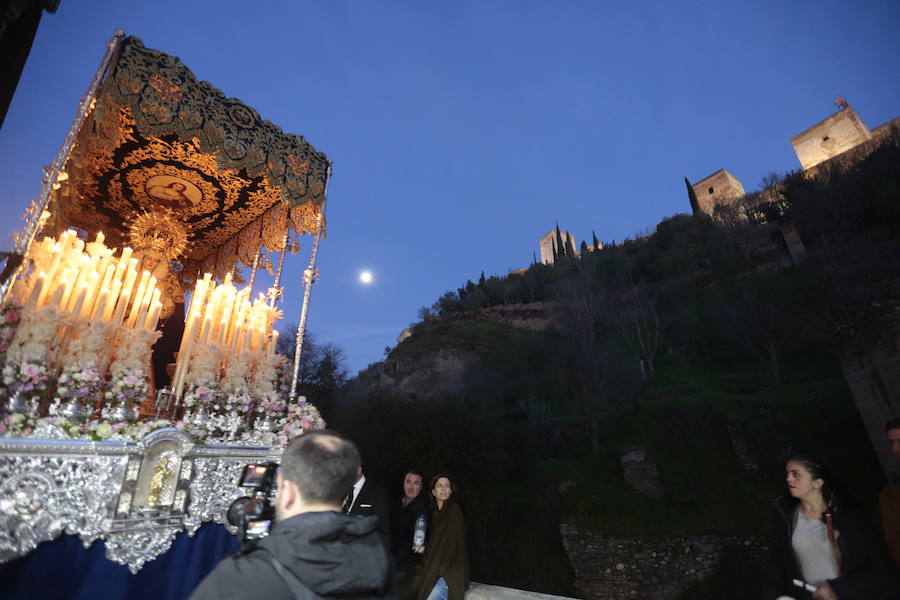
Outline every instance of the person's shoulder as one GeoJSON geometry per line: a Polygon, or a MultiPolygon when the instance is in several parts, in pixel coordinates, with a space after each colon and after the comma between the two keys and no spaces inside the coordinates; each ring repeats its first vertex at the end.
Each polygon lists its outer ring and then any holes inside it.
{"type": "Polygon", "coordinates": [[[195,590],[189,600],[245,598],[264,593],[267,598],[279,598],[278,591],[279,586],[277,573],[264,557],[263,552],[257,549],[247,553],[229,556],[223,559],[195,590]]]}

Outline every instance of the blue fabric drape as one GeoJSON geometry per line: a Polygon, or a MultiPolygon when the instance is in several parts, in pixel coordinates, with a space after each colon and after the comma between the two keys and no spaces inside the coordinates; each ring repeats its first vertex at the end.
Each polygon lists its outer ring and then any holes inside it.
{"type": "Polygon", "coordinates": [[[105,557],[105,544],[99,539],[86,550],[78,536],[66,535],[56,540],[41,544],[29,555],[0,565],[0,598],[14,600],[179,600],[187,598],[200,581],[214,568],[223,557],[238,551],[239,543],[222,525],[207,523],[200,527],[192,539],[184,531],[178,534],[169,550],[148,563],[137,574],[132,575],[126,566],[111,561],[105,557]]]}

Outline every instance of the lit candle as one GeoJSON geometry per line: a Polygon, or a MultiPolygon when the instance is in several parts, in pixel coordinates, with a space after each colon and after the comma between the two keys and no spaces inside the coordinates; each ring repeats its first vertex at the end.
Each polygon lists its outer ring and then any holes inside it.
{"type": "Polygon", "coordinates": [[[85,301],[86,297],[88,293],[88,285],[86,282],[82,282],[79,287],[75,302],[71,311],[74,317],[78,318],[82,307],[85,301]]]}
{"type": "Polygon", "coordinates": [[[88,290],[82,309],[80,317],[89,318],[92,313],[92,311],[96,297],[100,290],[99,284],[100,276],[98,272],[94,271],[89,274],[86,282],[88,290]]]}
{"type": "Polygon", "coordinates": [[[63,254],[62,247],[58,241],[53,246],[51,253],[52,253],[52,259],[47,271],[47,280],[52,282],[60,263],[63,254]]]}
{"type": "MultiPolygon", "coordinates": [[[[145,293],[149,283],[150,273],[148,270],[143,270],[141,277],[138,284],[138,289],[144,288],[145,293]]],[[[135,302],[138,303],[143,299],[140,293],[133,296],[135,302]]]]}
{"type": "Polygon", "coordinates": [[[102,289],[106,289],[110,288],[112,280],[116,270],[116,266],[112,264],[107,264],[102,272],[103,272],[103,277],[99,287],[102,289]]]}
{"type": "Polygon", "coordinates": [[[126,324],[126,327],[133,328],[137,320],[138,312],[140,310],[140,306],[144,293],[144,285],[142,284],[138,286],[137,292],[134,297],[126,324]]]}
{"type": "Polygon", "coordinates": [[[138,260],[135,258],[131,258],[128,262],[126,268],[125,277],[122,288],[123,291],[128,291],[131,297],[135,293],[134,285],[138,274],[137,269],[138,260]]]}
{"type": "Polygon", "coordinates": [[[95,243],[99,244],[103,244],[105,239],[105,237],[101,230],[99,233],[98,231],[95,241],[95,243]]]}
{"type": "Polygon", "coordinates": [[[72,291],[69,295],[66,305],[67,310],[74,312],[73,308],[77,297],[77,293],[81,288],[81,284],[86,281],[87,277],[90,273],[91,261],[86,255],[79,255],[75,262],[77,271],[73,281],[72,291]]]}
{"type": "Polygon", "coordinates": [[[109,301],[110,289],[107,288],[103,288],[100,293],[91,314],[91,321],[97,321],[103,319],[106,312],[106,306],[109,301]]]}
{"type": "Polygon", "coordinates": [[[272,331],[272,336],[269,348],[269,355],[275,354],[277,347],[277,342],[279,337],[279,333],[276,329],[272,331]]]}
{"type": "Polygon", "coordinates": [[[144,328],[152,331],[156,329],[158,322],[162,304],[159,300],[152,300],[151,306],[144,324],[144,328]]]}
{"type": "Polygon", "coordinates": [[[202,329],[201,331],[199,343],[202,345],[207,343],[212,325],[212,315],[208,314],[204,316],[202,329]]]}
{"type": "Polygon", "coordinates": [[[188,312],[184,334],[180,343],[175,375],[173,379],[173,390],[176,397],[180,398],[185,375],[190,359],[191,350],[194,343],[199,325],[206,293],[210,283],[211,273],[206,273],[202,279],[196,282],[188,312]]]}
{"type": "Polygon", "coordinates": [[[122,284],[121,280],[114,280],[112,286],[109,297],[101,318],[105,321],[111,321],[115,309],[116,301],[119,297],[122,284]]]}
{"type": "Polygon", "coordinates": [[[49,303],[54,306],[61,308],[63,298],[66,293],[69,283],[68,279],[64,275],[60,280],[49,303]]]}
{"type": "Polygon", "coordinates": [[[145,296],[141,302],[137,313],[137,317],[135,323],[135,328],[144,327],[148,311],[150,304],[150,297],[145,296]]]}
{"type": "Polygon", "coordinates": [[[228,325],[228,321],[224,315],[220,321],[220,324],[214,342],[218,344],[224,344],[225,336],[227,333],[228,325]]]}
{"type": "Polygon", "coordinates": [[[46,279],[46,274],[42,269],[39,273],[33,289],[28,301],[28,306],[35,308],[40,307],[40,301],[43,297],[46,279]]]}
{"type": "Polygon", "coordinates": [[[124,316],[125,310],[129,300],[130,292],[127,290],[123,289],[120,293],[117,305],[111,323],[116,326],[120,325],[124,316]]]}
{"type": "Polygon", "coordinates": [[[64,289],[61,297],[59,301],[59,309],[66,310],[68,305],[70,296],[74,295],[74,280],[77,275],[77,271],[71,268],[67,268],[64,273],[64,279],[68,282],[66,287],[64,289]]]}

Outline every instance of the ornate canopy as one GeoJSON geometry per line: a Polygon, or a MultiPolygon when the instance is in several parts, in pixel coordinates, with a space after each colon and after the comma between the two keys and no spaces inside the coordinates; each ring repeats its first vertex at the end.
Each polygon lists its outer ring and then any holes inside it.
{"type": "Polygon", "coordinates": [[[95,100],[75,140],[74,148],[65,167],[68,177],[53,194],[50,206],[52,217],[45,230],[51,235],[70,225],[94,232],[102,229],[111,245],[129,246],[129,229],[139,215],[150,214],[160,223],[175,219],[188,235],[183,258],[186,276],[202,270],[221,276],[239,261],[249,266],[260,248],[282,252],[285,233],[315,233],[331,162],[300,136],[287,134],[249,107],[197,78],[178,58],[145,47],[137,37],[123,38],[95,100]]]}

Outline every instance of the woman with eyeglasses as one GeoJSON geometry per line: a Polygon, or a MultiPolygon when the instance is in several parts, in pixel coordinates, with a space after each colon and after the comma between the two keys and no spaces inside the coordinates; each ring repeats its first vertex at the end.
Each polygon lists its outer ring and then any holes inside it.
{"type": "Polygon", "coordinates": [[[452,497],[454,489],[452,479],[448,474],[442,473],[432,478],[430,486],[432,513],[425,545],[414,547],[414,552],[423,553],[422,564],[410,570],[399,586],[399,596],[401,600],[463,600],[469,581],[469,564],[465,538],[465,523],[462,511],[459,505],[452,497]]]}
{"type": "Polygon", "coordinates": [[[900,593],[876,533],[863,512],[846,505],[833,490],[835,482],[818,459],[803,455],[794,455],[786,464],[787,493],[775,500],[777,514],[762,598],[768,600],[785,597],[830,600],[884,600],[900,598],[900,593]]]}

